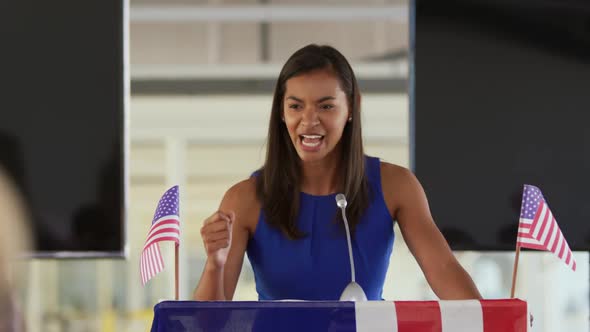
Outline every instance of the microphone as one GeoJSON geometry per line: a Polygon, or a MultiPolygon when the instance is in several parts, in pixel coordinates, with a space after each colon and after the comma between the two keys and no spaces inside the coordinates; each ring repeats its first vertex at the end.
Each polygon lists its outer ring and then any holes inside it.
{"type": "Polygon", "coordinates": [[[351,239],[349,227],[345,211],[347,204],[346,198],[344,194],[340,193],[335,196],[337,206],[342,210],[342,214],[346,232],[350,263],[351,271],[351,281],[344,290],[340,297],[340,301],[367,301],[366,295],[362,288],[355,280],[355,273],[354,260],[352,250],[351,239]]]}

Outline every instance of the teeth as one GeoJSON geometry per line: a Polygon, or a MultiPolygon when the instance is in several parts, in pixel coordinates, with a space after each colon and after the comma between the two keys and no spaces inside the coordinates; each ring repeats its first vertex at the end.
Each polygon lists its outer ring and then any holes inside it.
{"type": "Polygon", "coordinates": [[[320,145],[323,137],[322,135],[300,135],[302,144],[307,147],[316,147],[320,145]]]}
{"type": "Polygon", "coordinates": [[[319,145],[320,143],[320,141],[312,142],[314,143],[303,141],[302,140],[302,144],[309,147],[314,147],[319,145]]]}

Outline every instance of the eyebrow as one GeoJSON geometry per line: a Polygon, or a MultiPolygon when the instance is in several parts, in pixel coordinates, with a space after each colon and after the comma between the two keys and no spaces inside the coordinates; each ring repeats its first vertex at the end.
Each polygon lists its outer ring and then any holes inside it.
{"type": "MultiPolygon", "coordinates": [[[[321,103],[328,100],[335,100],[336,98],[332,96],[326,96],[317,100],[317,103],[321,103]]],[[[294,100],[298,102],[303,102],[303,100],[293,96],[289,96],[285,99],[290,99],[294,100]]]]}

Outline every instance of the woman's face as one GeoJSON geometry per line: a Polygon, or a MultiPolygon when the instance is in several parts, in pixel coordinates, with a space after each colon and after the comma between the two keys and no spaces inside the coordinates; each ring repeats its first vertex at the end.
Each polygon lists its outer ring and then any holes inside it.
{"type": "Polygon", "coordinates": [[[284,120],[293,144],[299,156],[304,162],[321,160],[335,150],[335,148],[340,140],[345,126],[350,115],[346,94],[341,89],[339,80],[331,70],[318,70],[312,72],[293,77],[287,80],[283,104],[283,112],[284,120]]]}

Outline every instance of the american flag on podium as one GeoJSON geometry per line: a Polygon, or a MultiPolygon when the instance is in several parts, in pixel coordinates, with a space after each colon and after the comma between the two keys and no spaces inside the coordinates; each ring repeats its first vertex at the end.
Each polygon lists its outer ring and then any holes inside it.
{"type": "Polygon", "coordinates": [[[551,251],[569,267],[576,271],[576,263],[573,257],[572,252],[556,221],[539,188],[531,185],[525,185],[523,195],[517,240],[517,246],[539,250],[551,251]]]}
{"type": "Polygon", "coordinates": [[[252,302],[162,301],[155,306],[151,332],[215,331],[219,332],[248,331],[314,332],[337,331],[362,332],[414,332],[418,331],[439,332],[528,332],[532,326],[527,302],[516,299],[510,300],[457,300],[435,301],[361,301],[357,302],[339,301],[270,301],[252,302]]]}
{"type": "Polygon", "coordinates": [[[177,247],[180,241],[179,204],[179,191],[178,186],[174,186],[166,191],[160,200],[156,209],[153,220],[144,245],[140,259],[140,272],[142,284],[143,285],[164,268],[164,263],[159,246],[159,242],[166,241],[174,241],[177,247]]]}

